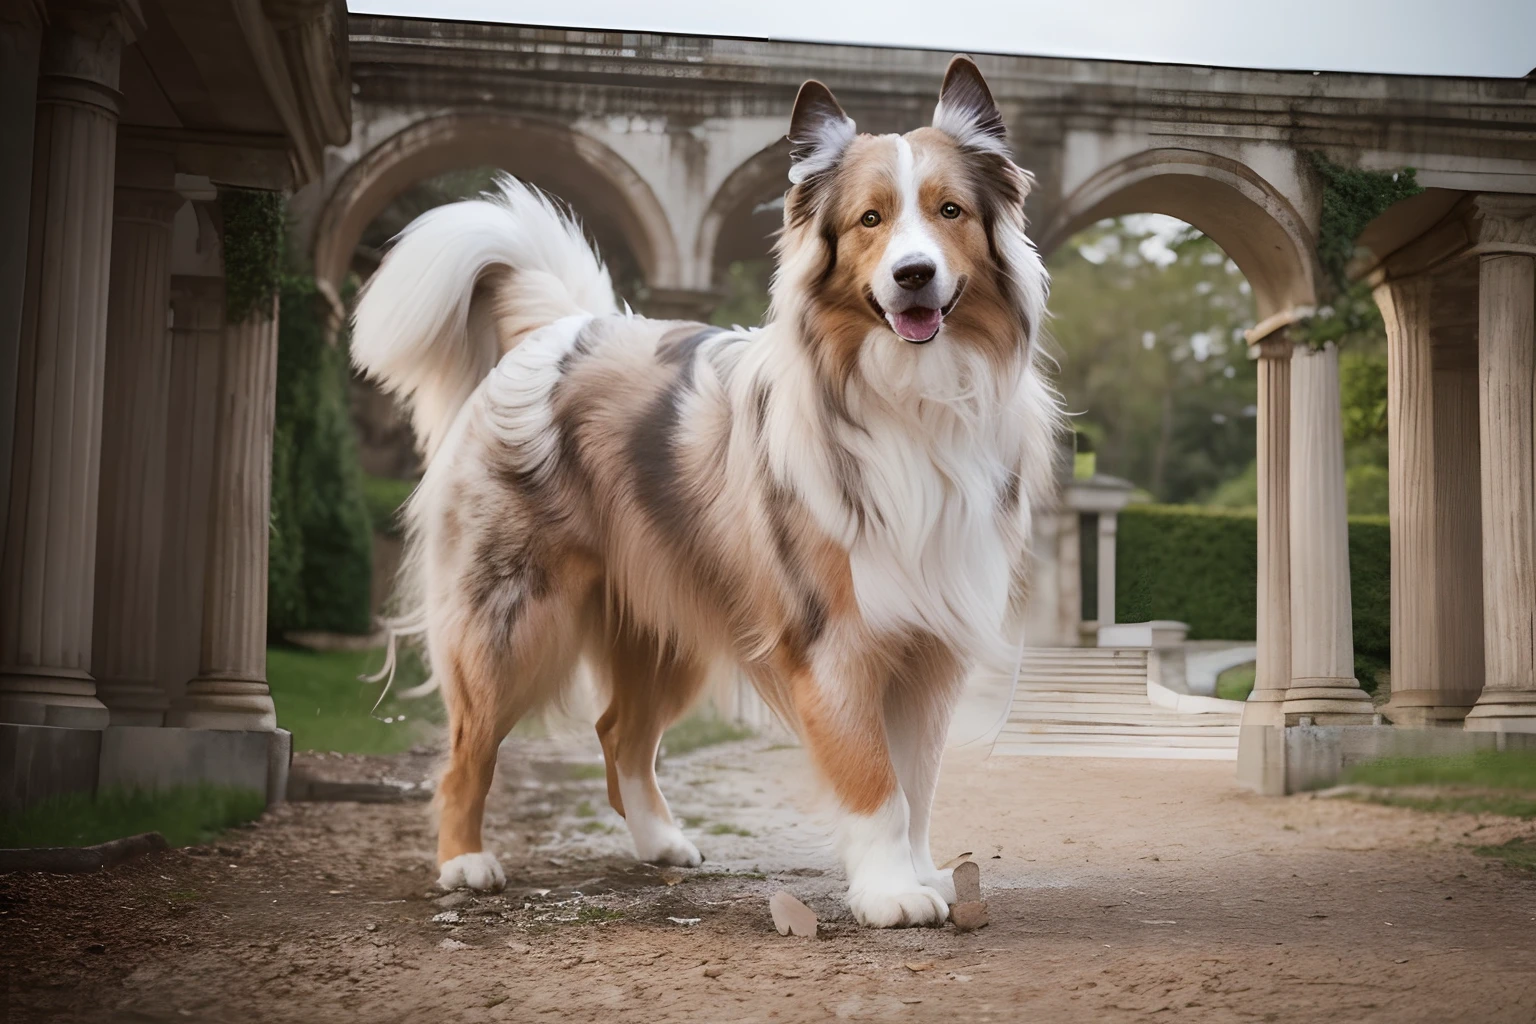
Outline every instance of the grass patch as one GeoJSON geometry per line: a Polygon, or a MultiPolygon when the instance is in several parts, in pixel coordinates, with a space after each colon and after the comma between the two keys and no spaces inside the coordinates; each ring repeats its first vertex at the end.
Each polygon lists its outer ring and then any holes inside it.
{"type": "Polygon", "coordinates": [[[1387,787],[1418,786],[1457,786],[1536,793],[1536,750],[1509,750],[1505,751],[1484,751],[1466,755],[1419,758],[1387,758],[1352,766],[1341,780],[1347,783],[1387,787]]]}
{"type": "Polygon", "coordinates": [[[583,800],[578,803],[573,812],[576,817],[589,818],[595,817],[597,812],[591,803],[587,800],[583,800]]]}
{"type": "Polygon", "coordinates": [[[569,778],[574,781],[585,781],[606,779],[606,767],[601,764],[579,763],[568,765],[567,770],[569,778]]]}
{"type": "Polygon", "coordinates": [[[726,823],[715,823],[707,829],[708,834],[717,836],[724,835],[733,835],[745,837],[752,837],[752,832],[737,825],[726,823]]]}
{"type": "Polygon", "coordinates": [[[86,846],[151,831],[160,832],[173,847],[208,843],[226,829],[259,817],[265,809],[265,794],[255,791],[220,786],[200,785],[153,791],[131,790],[109,790],[94,794],[67,794],[45,800],[14,814],[0,816],[0,844],[10,847],[86,846]]]}
{"type": "Polygon", "coordinates": [[[1246,664],[1231,667],[1220,673],[1216,678],[1215,696],[1221,699],[1241,701],[1246,700],[1254,687],[1256,675],[1256,663],[1251,662],[1246,664]]]}
{"type": "Polygon", "coordinates": [[[1527,796],[1518,793],[1460,792],[1450,790],[1443,794],[1427,795],[1386,791],[1369,794],[1365,799],[1374,803],[1431,812],[1473,814],[1490,814],[1527,819],[1536,818],[1536,795],[1527,796]]]}
{"type": "Polygon", "coordinates": [[[390,692],[373,717],[370,713],[384,683],[365,683],[358,677],[377,671],[384,661],[383,650],[318,652],[289,647],[268,647],[267,676],[280,725],[293,733],[294,750],[376,754],[400,753],[421,741],[429,725],[443,721],[442,704],[436,695],[413,701],[399,700],[397,693],[424,680],[426,672],[414,654],[404,652],[390,692]]]}
{"type": "Polygon", "coordinates": [[[400,535],[401,525],[398,516],[399,510],[416,486],[416,481],[364,475],[362,479],[364,495],[373,529],[378,532],[391,535],[400,535]]]}
{"type": "Polygon", "coordinates": [[[599,833],[610,834],[615,831],[613,826],[597,820],[591,820],[583,823],[578,827],[578,831],[587,834],[594,834],[599,833]]]}
{"type": "Polygon", "coordinates": [[[576,915],[576,923],[586,924],[601,923],[623,919],[623,913],[604,907],[587,905],[580,908],[576,915]]]}
{"type": "Polygon", "coordinates": [[[1517,837],[1502,844],[1475,847],[1473,852],[1477,855],[1497,859],[1513,867],[1536,873],[1536,840],[1529,837],[1517,837]]]}
{"type": "Polygon", "coordinates": [[[663,737],[662,748],[665,756],[679,756],[714,745],[746,739],[754,735],[751,730],[743,726],[727,721],[712,713],[701,711],[685,717],[670,728],[663,737]]]}

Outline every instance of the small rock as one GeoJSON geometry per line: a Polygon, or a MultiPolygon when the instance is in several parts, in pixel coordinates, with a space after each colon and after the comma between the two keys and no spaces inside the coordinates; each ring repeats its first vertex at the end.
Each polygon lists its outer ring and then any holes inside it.
{"type": "Polygon", "coordinates": [[[961,863],[968,860],[973,856],[973,852],[965,852],[951,859],[940,866],[940,870],[948,870],[956,867],[961,863]]]}
{"type": "Polygon", "coordinates": [[[703,976],[707,978],[719,978],[724,972],[724,968],[720,966],[706,966],[703,971],[703,976]]]}
{"type": "Polygon", "coordinates": [[[979,865],[972,861],[965,861],[954,868],[952,877],[956,892],[956,904],[979,902],[981,898],[979,865]]]}
{"type": "Polygon", "coordinates": [[[951,919],[958,931],[967,932],[987,926],[990,922],[986,903],[981,901],[972,901],[954,904],[950,909],[951,919]]]}
{"type": "Polygon", "coordinates": [[[368,932],[373,932],[377,931],[377,924],[371,922],[365,925],[365,930],[368,932]]]}
{"type": "Polygon", "coordinates": [[[905,968],[914,973],[926,972],[932,970],[934,966],[932,962],[923,961],[925,962],[909,962],[904,964],[905,968]]]}
{"type": "Polygon", "coordinates": [[[86,953],[101,954],[105,952],[106,948],[104,944],[99,942],[89,944],[85,948],[86,953]]]}
{"type": "Polygon", "coordinates": [[[525,944],[510,940],[506,943],[506,947],[513,953],[525,954],[531,952],[531,947],[525,944]]]}
{"type": "Polygon", "coordinates": [[[452,951],[469,948],[467,943],[452,938],[448,938],[443,940],[438,944],[438,948],[445,950],[452,951]]]}
{"type": "Polygon", "coordinates": [[[433,915],[432,920],[434,923],[447,924],[457,924],[461,922],[461,915],[456,911],[450,910],[433,915]]]}
{"type": "Polygon", "coordinates": [[[684,879],[683,873],[675,868],[670,867],[662,869],[659,875],[661,881],[668,886],[675,886],[681,883],[684,879]]]}
{"type": "Polygon", "coordinates": [[[696,918],[668,917],[667,920],[672,923],[687,927],[700,923],[701,918],[696,918]]]}
{"type": "Polygon", "coordinates": [[[463,890],[459,890],[447,894],[439,898],[434,901],[436,905],[444,909],[449,909],[457,907],[469,900],[470,896],[469,892],[463,890]]]}
{"type": "Polygon", "coordinates": [[[817,934],[817,917],[811,909],[785,890],[779,890],[770,899],[770,910],[776,928],[781,935],[793,934],[800,937],[814,938],[817,934]]]}

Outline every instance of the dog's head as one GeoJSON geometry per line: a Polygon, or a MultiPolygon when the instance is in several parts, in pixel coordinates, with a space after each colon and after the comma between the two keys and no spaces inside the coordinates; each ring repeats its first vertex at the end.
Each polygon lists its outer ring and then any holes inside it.
{"type": "Polygon", "coordinates": [[[1010,160],[1001,113],[974,62],[958,56],[949,65],[931,125],[900,135],[861,135],[826,86],[811,80],[799,90],[788,134],[792,161],[773,303],[779,312],[795,308],[823,366],[840,371],[844,381],[862,359],[903,360],[899,354],[870,352],[871,347],[960,346],[1001,364],[1026,352],[1044,308],[1046,274],[1025,234],[1024,201],[1033,179],[1010,160]]]}

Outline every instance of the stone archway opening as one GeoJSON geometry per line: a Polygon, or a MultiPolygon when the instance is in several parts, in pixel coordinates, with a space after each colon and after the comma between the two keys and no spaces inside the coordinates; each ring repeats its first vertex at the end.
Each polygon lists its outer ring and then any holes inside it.
{"type": "Polygon", "coordinates": [[[317,280],[339,294],[360,255],[363,269],[376,257],[377,243],[404,225],[413,206],[422,208],[446,192],[476,191],[492,170],[504,171],[548,191],[569,205],[600,247],[623,297],[634,300],[650,288],[676,287],[679,262],[668,219],[656,197],[634,169],[608,147],[564,125],[497,112],[470,112],[442,114],[413,124],[368,151],[341,177],[321,211],[314,236],[313,255],[317,280]]]}
{"type": "Polygon", "coordinates": [[[714,317],[715,322],[748,326],[760,325],[767,307],[769,283],[773,272],[773,242],[783,223],[783,200],[788,189],[789,145],[783,138],[749,158],[724,181],[712,199],[702,221],[696,243],[696,254],[699,265],[710,269],[712,287],[723,297],[714,317]]]}

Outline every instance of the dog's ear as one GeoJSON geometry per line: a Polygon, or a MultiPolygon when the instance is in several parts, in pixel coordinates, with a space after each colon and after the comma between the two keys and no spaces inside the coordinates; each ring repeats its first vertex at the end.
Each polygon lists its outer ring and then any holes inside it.
{"type": "Polygon", "coordinates": [[[797,96],[787,137],[791,145],[789,180],[798,185],[813,176],[833,167],[856,134],[855,124],[845,113],[828,88],[818,81],[809,80],[802,85],[797,96]]]}
{"type": "Polygon", "coordinates": [[[1006,131],[1001,114],[977,66],[968,56],[956,55],[948,66],[933,117],[932,126],[948,134],[965,147],[990,151],[1007,157],[1006,131]]]}

